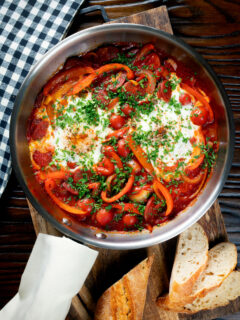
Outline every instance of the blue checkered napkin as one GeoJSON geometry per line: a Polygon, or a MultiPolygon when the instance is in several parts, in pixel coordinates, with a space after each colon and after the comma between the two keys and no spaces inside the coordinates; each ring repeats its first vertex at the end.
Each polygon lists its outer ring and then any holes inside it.
{"type": "Polygon", "coordinates": [[[8,181],[9,176],[11,172],[11,166],[9,142],[9,126],[11,113],[17,93],[23,81],[31,67],[42,55],[54,45],[58,43],[83,0],[4,0],[0,1],[0,196],[1,196],[8,181]]]}

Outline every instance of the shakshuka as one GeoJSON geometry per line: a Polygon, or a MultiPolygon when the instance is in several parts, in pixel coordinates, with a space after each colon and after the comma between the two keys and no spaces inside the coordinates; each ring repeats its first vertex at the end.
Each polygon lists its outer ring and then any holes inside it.
{"type": "Polygon", "coordinates": [[[201,83],[196,72],[149,43],[143,45],[131,42],[105,45],[80,56],[70,57],[48,81],[38,95],[28,125],[27,132],[31,161],[35,176],[45,192],[55,204],[70,215],[74,215],[81,224],[111,231],[131,231],[147,229],[152,232],[153,227],[165,223],[187,207],[199,195],[212,171],[218,149],[217,126],[213,111],[210,95],[201,83]]]}

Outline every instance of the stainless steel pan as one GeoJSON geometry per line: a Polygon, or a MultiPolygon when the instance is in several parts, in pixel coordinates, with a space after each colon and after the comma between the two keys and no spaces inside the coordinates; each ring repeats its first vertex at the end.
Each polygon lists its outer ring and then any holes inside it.
{"type": "Polygon", "coordinates": [[[10,136],[11,152],[13,164],[16,174],[27,196],[37,211],[63,233],[74,239],[96,246],[114,249],[130,249],[150,246],[167,240],[176,236],[201,218],[214,202],[222,188],[228,173],[231,164],[234,140],[232,115],[228,99],[220,82],[205,60],[183,41],[171,35],[146,26],[130,24],[112,24],[91,28],[77,33],[61,42],[52,49],[36,64],[27,77],[22,86],[17,97],[11,120],[10,136]],[[211,98],[215,107],[214,112],[219,124],[218,131],[220,146],[216,165],[212,177],[195,203],[167,224],[157,228],[151,233],[147,231],[130,233],[104,232],[90,228],[84,227],[54,204],[35,180],[31,167],[26,136],[27,120],[31,112],[36,96],[51,75],[68,57],[92,50],[103,43],[110,43],[116,41],[133,41],[145,43],[151,42],[195,70],[200,78],[204,81],[211,92],[211,98]]]}

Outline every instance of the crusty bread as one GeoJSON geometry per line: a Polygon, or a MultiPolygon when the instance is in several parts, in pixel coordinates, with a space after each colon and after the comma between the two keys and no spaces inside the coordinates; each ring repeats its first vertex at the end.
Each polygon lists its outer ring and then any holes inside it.
{"type": "Polygon", "coordinates": [[[199,297],[194,300],[191,304],[188,304],[182,307],[176,307],[174,311],[180,313],[187,313],[191,314],[196,313],[202,310],[208,310],[227,305],[229,302],[234,300],[240,296],[240,271],[232,271],[229,276],[225,279],[219,287],[211,291],[203,297],[199,297]]]}
{"type": "Polygon", "coordinates": [[[207,265],[205,269],[193,286],[193,290],[191,294],[187,296],[185,294],[182,298],[182,300],[177,303],[171,301],[171,297],[167,295],[158,299],[158,306],[166,310],[174,310],[176,311],[180,308],[189,303],[192,303],[198,297],[202,297],[217,287],[219,287],[222,283],[228,276],[236,266],[237,262],[237,250],[235,245],[229,242],[224,242],[219,244],[212,248],[209,252],[209,257],[207,265]]]}
{"type": "Polygon", "coordinates": [[[197,223],[185,231],[179,236],[174,263],[171,275],[169,290],[169,297],[172,302],[177,303],[182,300],[184,296],[188,296],[191,294],[194,284],[199,277],[202,272],[205,268],[208,260],[208,239],[202,227],[197,223]]]}
{"type": "Polygon", "coordinates": [[[228,242],[224,242],[218,244],[212,248],[209,252],[209,256],[208,261],[206,268],[195,283],[193,289],[192,293],[189,300],[193,300],[197,297],[203,296],[210,291],[219,286],[228,275],[235,269],[237,262],[237,250],[236,246],[232,243],[228,242]]]}
{"type": "Polygon", "coordinates": [[[104,292],[98,301],[95,312],[94,320],[141,320],[143,315],[144,308],[146,297],[147,288],[148,280],[154,256],[151,256],[140,263],[117,282],[104,292]]]}

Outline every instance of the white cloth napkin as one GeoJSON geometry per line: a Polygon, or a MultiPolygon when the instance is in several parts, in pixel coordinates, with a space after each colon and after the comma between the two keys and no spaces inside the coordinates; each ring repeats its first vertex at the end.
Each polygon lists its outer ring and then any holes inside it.
{"type": "Polygon", "coordinates": [[[71,240],[66,238],[61,238],[43,234],[39,234],[36,241],[26,267],[22,276],[18,293],[14,297],[0,312],[0,320],[64,320],[69,310],[72,298],[78,293],[82,286],[97,257],[98,252],[71,240]]]}

